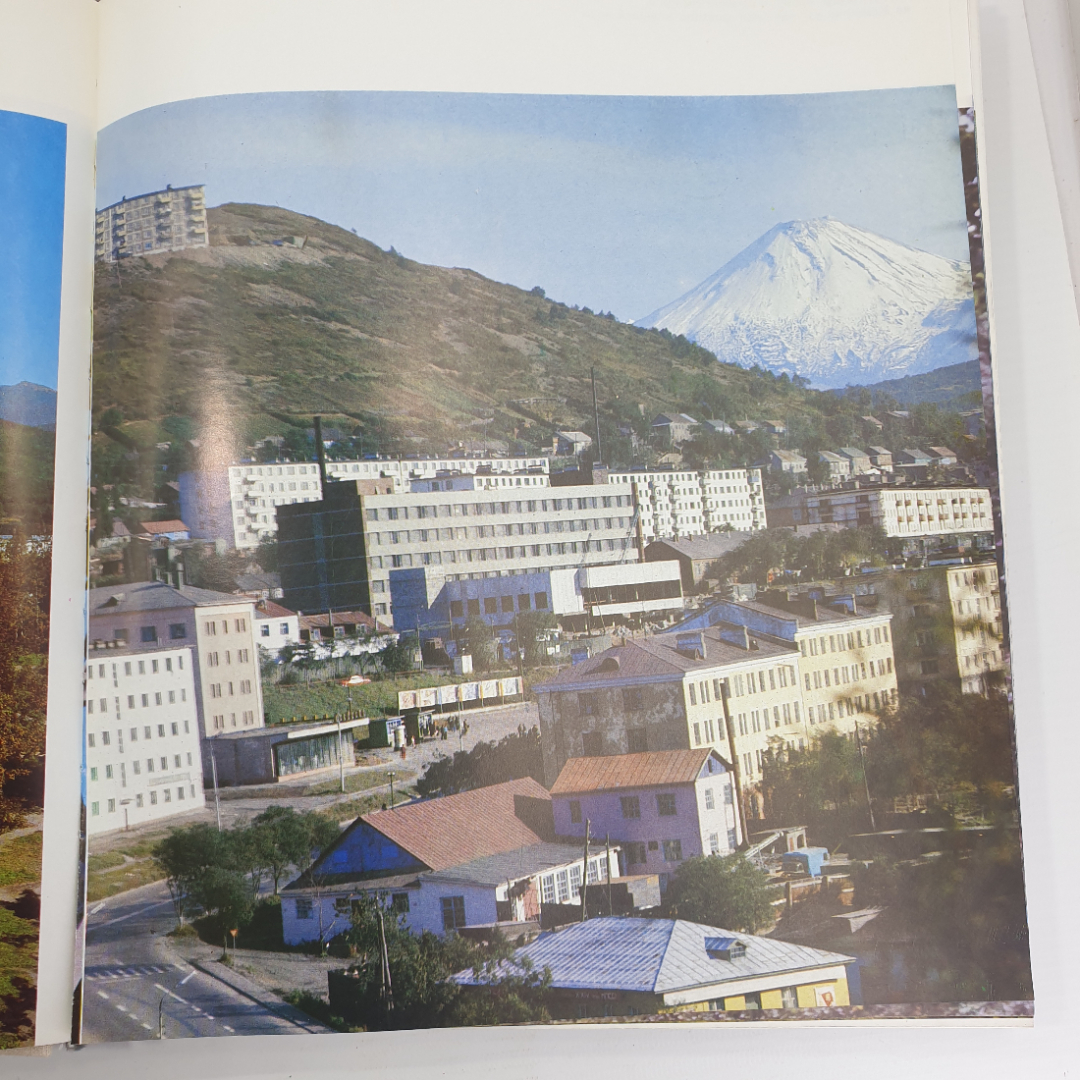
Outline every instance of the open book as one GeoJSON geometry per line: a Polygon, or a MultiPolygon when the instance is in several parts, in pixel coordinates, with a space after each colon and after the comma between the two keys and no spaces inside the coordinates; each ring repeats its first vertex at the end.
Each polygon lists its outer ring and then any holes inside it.
{"type": "Polygon", "coordinates": [[[107,0],[98,7],[56,2],[56,47],[72,61],[47,96],[25,71],[0,84],[0,424],[0,583],[6,607],[0,662],[0,1035],[8,1045],[579,1021],[724,1022],[1033,1016],[1018,803],[977,113],[964,6],[882,5],[867,13],[824,0],[784,13],[720,5],[690,35],[687,11],[674,18],[687,57],[671,54],[668,29],[584,10],[583,40],[610,39],[587,64],[554,45],[570,29],[524,14],[509,37],[476,11],[448,56],[436,40],[446,15],[295,5],[295,21],[250,4],[164,6],[107,0]],[[393,62],[404,27],[416,34],[415,55],[393,62]]]}

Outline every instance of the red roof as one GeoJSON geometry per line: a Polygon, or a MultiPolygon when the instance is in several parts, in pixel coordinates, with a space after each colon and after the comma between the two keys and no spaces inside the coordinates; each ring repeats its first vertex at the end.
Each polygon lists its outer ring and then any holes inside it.
{"type": "Polygon", "coordinates": [[[532,778],[524,778],[500,784],[363,815],[361,820],[403,848],[433,870],[443,870],[487,856],[543,842],[545,838],[533,831],[515,814],[515,796],[551,801],[548,792],[532,778]]]}
{"type": "Polygon", "coordinates": [[[610,756],[573,758],[566,762],[551,790],[552,795],[692,783],[697,779],[712,751],[709,747],[700,749],[639,753],[610,756]]]}
{"type": "Polygon", "coordinates": [[[159,521],[146,521],[140,522],[141,527],[146,534],[157,535],[178,532],[188,532],[188,527],[182,520],[176,519],[171,520],[159,521]]]}
{"type": "Polygon", "coordinates": [[[296,613],[270,600],[263,600],[256,603],[255,607],[256,611],[256,618],[280,618],[293,617],[296,613]]]}

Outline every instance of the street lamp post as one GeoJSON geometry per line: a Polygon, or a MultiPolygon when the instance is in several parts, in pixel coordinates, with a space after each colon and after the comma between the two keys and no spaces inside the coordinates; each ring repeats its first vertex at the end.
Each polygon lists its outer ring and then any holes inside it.
{"type": "Polygon", "coordinates": [[[335,716],[337,731],[337,749],[339,760],[339,771],[340,789],[341,793],[345,793],[344,762],[344,757],[342,745],[342,725],[340,711],[335,716]]]}
{"type": "Polygon", "coordinates": [[[158,1016],[158,1039],[160,1040],[165,1038],[164,1029],[163,1006],[164,1002],[164,995],[162,995],[159,1001],[158,1016]]]}
{"type": "Polygon", "coordinates": [[[390,785],[391,805],[392,810],[394,807],[394,780],[395,774],[393,770],[389,770],[387,774],[389,778],[390,785]]]}

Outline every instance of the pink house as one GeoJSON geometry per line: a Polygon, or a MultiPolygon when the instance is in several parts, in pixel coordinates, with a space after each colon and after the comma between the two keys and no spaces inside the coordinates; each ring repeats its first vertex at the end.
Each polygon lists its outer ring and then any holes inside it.
{"type": "Polygon", "coordinates": [[[733,778],[729,765],[711,748],[703,748],[594,757],[572,758],[565,763],[551,791],[556,834],[561,837],[584,837],[587,821],[591,836],[600,844],[608,837],[622,846],[623,874],[659,873],[662,886],[684,860],[705,854],[727,855],[736,849],[742,832],[735,805],[733,778]]]}

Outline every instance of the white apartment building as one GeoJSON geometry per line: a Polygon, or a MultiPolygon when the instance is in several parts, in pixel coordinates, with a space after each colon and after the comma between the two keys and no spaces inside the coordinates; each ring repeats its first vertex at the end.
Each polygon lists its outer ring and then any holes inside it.
{"type": "MultiPolygon", "coordinates": [[[[260,463],[248,462],[230,465],[225,472],[192,471],[179,477],[181,516],[195,539],[224,539],[238,549],[255,549],[261,540],[276,537],[278,506],[322,500],[323,494],[317,463],[260,463]]],[[[447,474],[473,475],[483,472],[485,487],[504,487],[537,486],[536,475],[548,476],[550,459],[542,457],[484,457],[461,458],[369,459],[326,462],[327,476],[333,480],[392,480],[395,492],[408,492],[413,481],[425,479],[434,480],[447,474]],[[494,477],[508,480],[504,485],[494,484],[494,477]],[[511,480],[509,474],[521,474],[511,480]]]]}
{"type": "Polygon", "coordinates": [[[96,212],[95,260],[110,263],[126,257],[162,253],[209,246],[203,184],[176,188],[172,187],[122,200],[96,212]]]}
{"type": "Polygon", "coordinates": [[[177,648],[193,646],[195,698],[201,738],[236,729],[262,727],[264,718],[253,600],[187,586],[176,588],[161,582],[143,582],[89,591],[89,634],[91,643],[111,644],[149,655],[167,644],[177,648]]]}
{"type": "Polygon", "coordinates": [[[86,670],[86,822],[89,835],[143,824],[201,808],[204,800],[194,663],[190,646],[175,646],[135,652],[121,648],[103,647],[90,649],[86,670]]]}
{"type": "Polygon", "coordinates": [[[297,645],[301,642],[299,616],[294,612],[270,600],[255,602],[255,633],[257,645],[275,657],[288,645],[297,645]]]}
{"type": "Polygon", "coordinates": [[[889,537],[906,538],[941,536],[964,533],[993,532],[993,522],[990,492],[985,488],[890,487],[854,487],[805,494],[805,515],[807,524],[835,523],[845,527],[880,525],[889,537]]]}
{"type": "Polygon", "coordinates": [[[765,527],[764,497],[760,469],[718,469],[701,471],[675,470],[619,470],[608,473],[608,483],[636,484],[641,520],[642,537],[645,543],[662,538],[683,538],[728,528],[739,531],[753,531],[765,527]]]}

